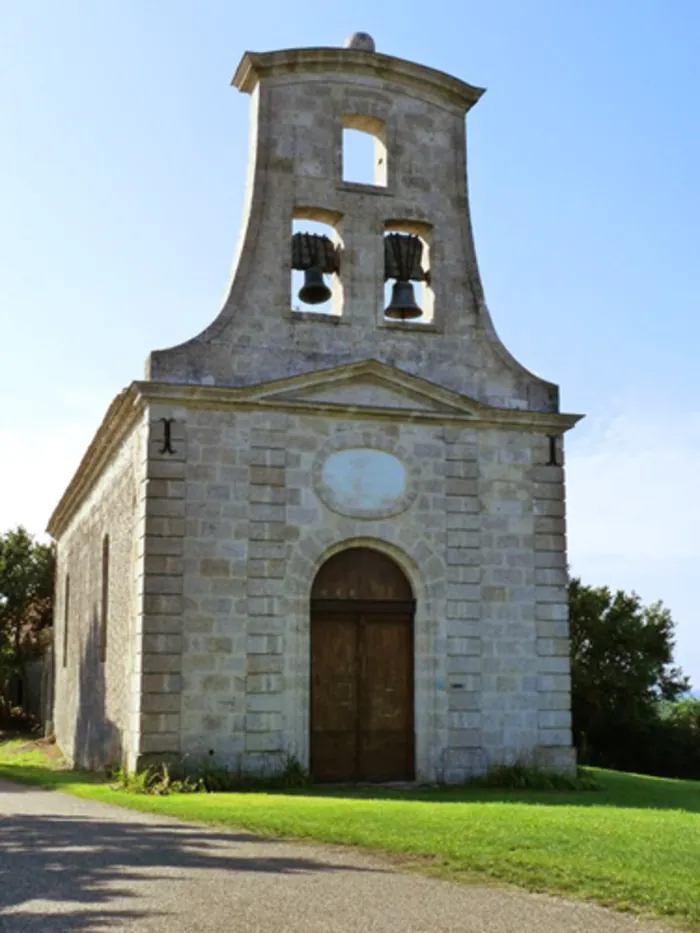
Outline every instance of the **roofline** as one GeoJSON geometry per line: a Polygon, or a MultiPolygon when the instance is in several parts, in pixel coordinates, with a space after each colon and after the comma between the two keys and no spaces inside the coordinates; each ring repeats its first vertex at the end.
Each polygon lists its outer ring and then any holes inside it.
{"type": "Polygon", "coordinates": [[[59,537],[102,473],[124,438],[133,428],[144,410],[143,399],[132,384],[117,395],[108,408],[73,476],[48,521],[46,530],[54,539],[59,537]]]}
{"type": "Polygon", "coordinates": [[[272,77],[288,75],[316,75],[333,73],[371,76],[385,80],[391,80],[419,90],[428,91],[446,99],[466,112],[480,99],[485,89],[471,85],[441,71],[391,56],[362,50],[331,47],[316,47],[274,51],[263,53],[245,51],[231,83],[241,92],[252,93],[259,81],[272,77]]]}

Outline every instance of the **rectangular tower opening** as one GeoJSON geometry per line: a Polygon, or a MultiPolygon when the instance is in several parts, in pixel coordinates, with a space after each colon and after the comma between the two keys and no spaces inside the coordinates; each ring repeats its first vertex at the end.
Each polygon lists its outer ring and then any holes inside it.
{"type": "Polygon", "coordinates": [[[344,117],[343,126],[342,181],[382,187],[386,187],[388,174],[385,123],[377,118],[358,114],[349,114],[344,117]]]}

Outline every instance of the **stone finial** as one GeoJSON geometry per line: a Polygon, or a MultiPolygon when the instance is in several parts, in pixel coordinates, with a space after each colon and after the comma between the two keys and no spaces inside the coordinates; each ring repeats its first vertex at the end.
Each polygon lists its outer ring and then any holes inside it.
{"type": "Polygon", "coordinates": [[[371,52],[375,52],[375,43],[371,35],[365,32],[355,32],[345,40],[344,47],[346,48],[371,52]]]}

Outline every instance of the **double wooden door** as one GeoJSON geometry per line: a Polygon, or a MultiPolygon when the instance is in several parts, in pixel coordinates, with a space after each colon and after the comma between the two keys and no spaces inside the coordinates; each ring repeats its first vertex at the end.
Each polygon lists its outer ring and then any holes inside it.
{"type": "Polygon", "coordinates": [[[413,655],[413,633],[412,614],[389,607],[369,605],[350,610],[317,609],[313,612],[311,622],[311,770],[315,780],[332,782],[412,780],[414,776],[413,655]]]}

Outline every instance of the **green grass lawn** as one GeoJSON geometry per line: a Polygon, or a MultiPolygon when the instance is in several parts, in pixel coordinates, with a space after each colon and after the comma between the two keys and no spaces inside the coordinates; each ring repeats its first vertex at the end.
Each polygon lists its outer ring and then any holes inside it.
{"type": "Polygon", "coordinates": [[[522,792],[465,788],[402,790],[357,788],[331,791],[319,789],[282,793],[172,795],[168,797],[139,796],[117,791],[89,776],[60,769],[40,751],[17,752],[23,742],[0,744],[0,777],[51,787],[82,797],[188,820],[242,827],[260,833],[360,846],[406,857],[425,869],[447,876],[473,880],[475,873],[533,890],[591,899],[616,908],[672,918],[700,931],[700,782],[678,781],[594,770],[605,790],[596,792],[522,792]]]}

